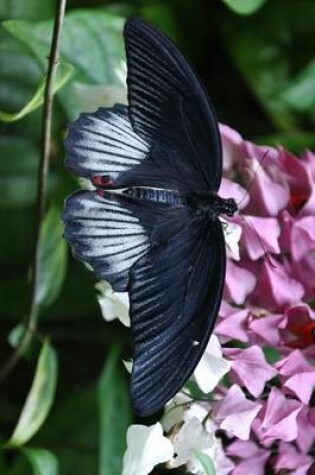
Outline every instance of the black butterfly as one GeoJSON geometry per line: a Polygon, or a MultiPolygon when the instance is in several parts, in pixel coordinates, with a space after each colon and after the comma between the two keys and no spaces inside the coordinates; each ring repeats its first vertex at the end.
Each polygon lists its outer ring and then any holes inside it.
{"type": "Polygon", "coordinates": [[[222,169],[221,143],[216,117],[206,92],[193,71],[171,40],[141,19],[133,18],[127,21],[124,31],[127,59],[128,106],[116,105],[112,108],[101,108],[91,114],[83,114],[71,125],[66,142],[66,166],[75,174],[90,179],[97,191],[80,191],[67,198],[64,212],[65,236],[73,247],[75,256],[91,265],[97,277],[109,281],[115,291],[129,291],[133,346],[133,366],[131,380],[131,392],[134,408],[139,415],[147,416],[160,409],[183,385],[192,373],[200,359],[213,329],[220,304],[225,276],[225,243],[221,224],[218,217],[222,213],[232,216],[238,207],[233,199],[222,199],[217,194],[221,181],[222,169]]]}

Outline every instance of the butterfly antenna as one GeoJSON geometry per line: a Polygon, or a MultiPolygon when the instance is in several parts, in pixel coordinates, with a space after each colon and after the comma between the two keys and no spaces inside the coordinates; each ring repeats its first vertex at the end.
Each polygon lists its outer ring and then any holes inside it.
{"type": "Polygon", "coordinates": [[[251,227],[254,231],[257,239],[264,252],[264,255],[267,261],[272,268],[276,269],[277,267],[271,260],[267,253],[267,252],[261,239],[258,232],[257,231],[250,219],[244,215],[241,215],[241,216],[251,227]]]}
{"type": "Polygon", "coordinates": [[[261,158],[259,162],[256,170],[249,184],[248,188],[245,192],[243,197],[241,198],[240,202],[237,203],[238,207],[239,208],[241,204],[245,199],[248,194],[249,196],[249,192],[253,185],[255,179],[258,172],[262,166],[262,163],[266,156],[268,155],[269,151],[270,150],[266,150],[261,158]]]}

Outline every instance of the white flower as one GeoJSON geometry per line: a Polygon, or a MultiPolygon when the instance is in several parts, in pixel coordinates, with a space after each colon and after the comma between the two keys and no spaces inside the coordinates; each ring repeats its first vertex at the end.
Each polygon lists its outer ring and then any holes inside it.
{"type": "Polygon", "coordinates": [[[188,465],[189,470],[194,470],[197,468],[199,471],[200,466],[194,454],[195,451],[200,451],[204,452],[213,449],[215,445],[215,439],[214,435],[207,432],[203,427],[199,419],[194,417],[186,422],[184,424],[174,438],[173,443],[174,449],[176,454],[169,464],[170,467],[175,468],[184,464],[188,465]]]}
{"type": "Polygon", "coordinates": [[[194,375],[196,381],[201,391],[207,394],[213,390],[218,384],[220,380],[231,368],[231,364],[229,361],[222,357],[222,352],[219,340],[216,335],[212,335],[210,339],[207,347],[202,357],[195,370],[194,375]]]}
{"type": "Polygon", "coordinates": [[[97,298],[101,308],[102,315],[106,321],[111,321],[115,319],[119,319],[122,324],[126,326],[130,326],[129,307],[129,297],[127,292],[114,292],[111,286],[108,282],[104,281],[100,281],[95,287],[101,293],[97,298]]]}
{"type": "Polygon", "coordinates": [[[142,425],[132,425],[128,428],[127,435],[127,449],[124,456],[123,463],[123,468],[122,475],[148,475],[157,464],[163,463],[169,461],[172,457],[174,452],[172,444],[170,440],[163,436],[163,430],[160,423],[156,423],[155,425],[149,427],[142,425]]]}
{"type": "Polygon", "coordinates": [[[198,418],[193,417],[186,421],[179,431],[173,437],[173,444],[176,456],[167,464],[172,468],[178,467],[185,463],[190,473],[197,475],[206,475],[205,471],[197,457],[195,452],[201,452],[211,458],[214,464],[217,475],[229,475],[234,467],[234,463],[226,456],[222,447],[221,440],[215,437],[216,425],[209,419],[210,424],[205,428],[198,418]]]}
{"type": "Polygon", "coordinates": [[[242,230],[241,226],[237,224],[227,221],[224,218],[220,217],[220,220],[222,223],[224,233],[227,252],[227,256],[233,259],[238,261],[240,260],[239,247],[239,241],[241,236],[242,230]]]}

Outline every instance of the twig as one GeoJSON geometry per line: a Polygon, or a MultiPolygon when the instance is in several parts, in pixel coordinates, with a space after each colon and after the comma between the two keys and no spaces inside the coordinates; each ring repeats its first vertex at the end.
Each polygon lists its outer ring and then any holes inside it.
{"type": "Polygon", "coordinates": [[[40,244],[40,234],[46,206],[46,193],[50,151],[53,96],[53,87],[58,65],[59,50],[64,16],[66,4],[66,0],[57,0],[57,4],[53,32],[51,47],[49,57],[47,76],[44,97],[41,146],[41,153],[38,171],[37,186],[36,219],[33,257],[32,262],[31,291],[30,308],[25,320],[24,333],[18,345],[15,349],[11,356],[0,372],[0,383],[5,379],[16,365],[30,342],[33,334],[36,330],[38,313],[38,307],[36,299],[38,288],[38,279],[40,244]]]}

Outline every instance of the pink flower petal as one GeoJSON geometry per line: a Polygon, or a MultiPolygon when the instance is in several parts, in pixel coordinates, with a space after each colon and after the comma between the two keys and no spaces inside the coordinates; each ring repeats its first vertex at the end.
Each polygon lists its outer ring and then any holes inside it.
{"type": "Polygon", "coordinates": [[[293,376],[286,381],[283,386],[288,389],[289,389],[291,393],[295,394],[304,404],[308,404],[310,400],[313,390],[315,383],[315,368],[313,372],[298,374],[293,376]]]}
{"type": "Polygon", "coordinates": [[[278,241],[280,234],[280,228],[278,222],[275,218],[266,218],[243,215],[235,218],[235,221],[242,227],[242,231],[241,241],[243,244],[250,259],[256,260],[265,255],[265,253],[269,252],[277,254],[280,252],[278,241]]]}
{"type": "Polygon", "coordinates": [[[264,416],[260,428],[261,435],[263,440],[273,440],[280,439],[286,441],[294,441],[297,437],[297,417],[302,407],[302,406],[298,401],[286,399],[286,397],[277,388],[273,387],[271,391],[266,405],[264,411],[264,416]]]}
{"type": "Polygon", "coordinates": [[[313,183],[313,187],[310,195],[308,200],[306,202],[302,207],[299,212],[299,216],[303,216],[314,215],[315,213],[315,187],[313,183]]]}
{"type": "Polygon", "coordinates": [[[292,256],[295,261],[299,261],[308,254],[315,251],[315,216],[308,216],[295,221],[292,227],[291,234],[291,248],[292,256]]]}
{"type": "Polygon", "coordinates": [[[312,253],[306,254],[304,258],[297,262],[293,260],[292,267],[292,276],[297,279],[298,279],[300,283],[304,286],[305,296],[305,300],[313,300],[315,297],[315,252],[310,252],[312,253]]]}
{"type": "Polygon", "coordinates": [[[269,458],[269,454],[266,450],[265,452],[253,457],[241,461],[235,468],[232,473],[232,475],[246,475],[250,474],[257,475],[265,475],[266,471],[265,472],[265,467],[266,463],[269,458]]]}
{"type": "Polygon", "coordinates": [[[246,310],[240,310],[232,313],[219,321],[215,328],[215,334],[226,337],[228,340],[232,339],[236,339],[244,342],[248,342],[249,338],[246,324],[249,312],[246,310]]]}
{"type": "Polygon", "coordinates": [[[298,349],[289,354],[289,356],[276,363],[275,366],[278,371],[280,375],[287,378],[293,376],[297,373],[312,371],[314,370],[314,366],[310,365],[303,355],[301,351],[298,349]]]}
{"type": "Polygon", "coordinates": [[[224,398],[220,404],[216,413],[216,419],[220,421],[221,419],[220,428],[230,432],[241,440],[248,440],[249,438],[251,427],[253,421],[262,406],[258,403],[247,400],[239,385],[233,385],[227,392],[224,398]]]}
{"type": "Polygon", "coordinates": [[[260,318],[256,318],[251,321],[249,327],[254,333],[258,335],[267,343],[272,346],[278,346],[281,340],[279,330],[284,329],[286,325],[286,318],[281,314],[272,314],[260,318]]]}
{"type": "Polygon", "coordinates": [[[261,453],[266,451],[263,449],[259,448],[255,442],[251,440],[247,441],[236,440],[227,446],[226,451],[227,455],[234,457],[242,458],[246,459],[247,458],[251,458],[261,454],[261,453]]]}
{"type": "Polygon", "coordinates": [[[279,153],[276,149],[265,147],[259,147],[249,142],[246,142],[246,153],[249,158],[248,163],[251,174],[251,187],[250,191],[251,199],[246,211],[248,214],[264,216],[277,216],[279,212],[287,206],[290,196],[288,183],[282,172],[279,160],[279,153]]]}
{"type": "Polygon", "coordinates": [[[244,350],[236,349],[226,349],[225,353],[232,361],[232,369],[231,376],[234,382],[240,385],[245,386],[254,397],[258,398],[263,391],[267,381],[274,377],[277,373],[266,361],[262,350],[257,346],[252,346],[244,350]]]}
{"type": "Polygon", "coordinates": [[[308,404],[313,391],[313,388],[315,384],[315,367],[309,364],[308,362],[302,354],[300,350],[295,350],[286,358],[280,361],[275,365],[283,381],[283,387],[289,390],[289,394],[295,394],[304,404],[308,404]]]}
{"type": "Polygon", "coordinates": [[[309,407],[303,406],[299,414],[297,419],[298,423],[298,433],[296,442],[301,452],[307,453],[309,451],[315,440],[315,407],[309,407]]]}
{"type": "Polygon", "coordinates": [[[314,181],[315,179],[315,154],[310,150],[306,150],[302,156],[301,158],[307,167],[314,181]]]}
{"type": "Polygon", "coordinates": [[[313,461],[312,457],[301,453],[291,444],[283,443],[283,442],[279,444],[278,450],[278,454],[276,457],[274,465],[276,471],[287,470],[293,470],[294,475],[306,475],[310,466],[312,465],[313,461]]]}
{"type": "MultiPolygon", "coordinates": [[[[290,190],[291,202],[294,206],[294,201],[296,197],[299,197],[306,201],[309,197],[313,186],[311,174],[307,166],[307,164],[286,150],[281,148],[279,156],[279,161],[282,166],[282,173],[286,177],[290,190]]],[[[293,212],[295,211],[293,208],[293,212]]]]}
{"type": "Polygon", "coordinates": [[[242,154],[241,145],[243,143],[243,139],[240,134],[228,126],[223,124],[219,124],[220,131],[222,144],[223,162],[223,170],[230,170],[235,162],[239,161],[242,154]]]}
{"type": "Polygon", "coordinates": [[[253,300],[253,303],[262,307],[272,310],[285,307],[285,306],[299,302],[303,296],[304,292],[302,284],[290,275],[290,269],[288,265],[283,265],[276,261],[272,260],[275,267],[272,267],[268,261],[264,261],[253,300]]]}
{"type": "Polygon", "coordinates": [[[228,259],[227,262],[227,267],[225,289],[225,297],[227,300],[231,300],[238,305],[243,304],[248,294],[252,292],[256,284],[256,279],[254,275],[249,271],[235,264],[232,260],[228,259]]]}

